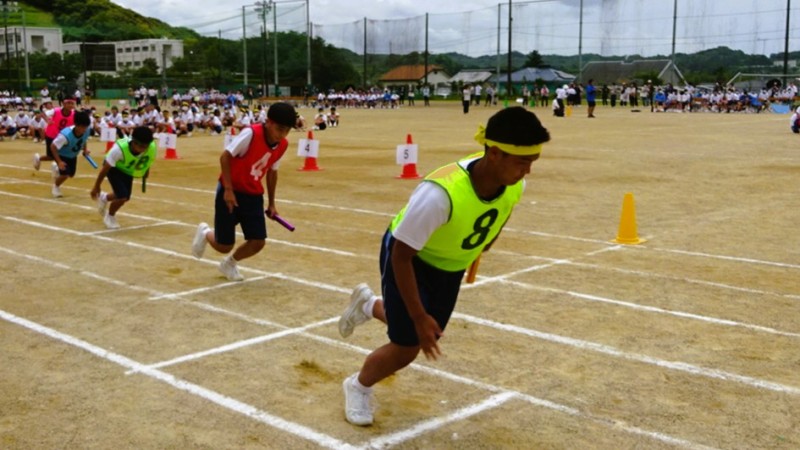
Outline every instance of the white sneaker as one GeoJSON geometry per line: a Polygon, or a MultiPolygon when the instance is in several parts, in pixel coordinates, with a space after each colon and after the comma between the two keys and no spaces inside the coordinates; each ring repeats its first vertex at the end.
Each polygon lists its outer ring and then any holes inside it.
{"type": "Polygon", "coordinates": [[[238,270],[237,263],[233,258],[231,254],[222,260],[219,266],[220,272],[224,274],[230,281],[241,281],[245,279],[238,270]]]}
{"type": "Polygon", "coordinates": [[[104,217],[104,223],[108,229],[116,229],[120,228],[120,227],[115,217],[106,213],[104,217]]]}
{"type": "Polygon", "coordinates": [[[106,214],[106,208],[108,203],[106,195],[106,193],[102,192],[98,195],[97,206],[98,212],[103,218],[106,214]]]}
{"type": "Polygon", "coordinates": [[[207,223],[203,222],[198,225],[194,239],[192,245],[192,253],[194,257],[198,258],[202,258],[205,249],[207,244],[206,234],[211,229],[207,223]]]}
{"type": "Polygon", "coordinates": [[[358,374],[356,373],[345,379],[343,383],[343,388],[345,399],[345,415],[348,422],[354,425],[363,426],[367,426],[373,424],[373,405],[372,390],[370,387],[368,392],[363,392],[352,383],[356,380],[358,374]]]}
{"type": "Polygon", "coordinates": [[[40,168],[41,162],[39,153],[34,153],[33,158],[33,167],[37,172],[40,168]]]}
{"type": "Polygon", "coordinates": [[[63,197],[63,195],[60,189],[60,187],[54,184],[52,187],[51,192],[53,197],[55,198],[59,198],[63,197]]]}
{"type": "Polygon", "coordinates": [[[351,300],[349,305],[340,317],[338,324],[340,334],[343,338],[351,335],[355,327],[371,319],[363,310],[365,304],[371,300],[374,294],[366,283],[361,283],[355,287],[351,295],[351,300]]]}
{"type": "Polygon", "coordinates": [[[60,175],[60,171],[57,164],[54,161],[51,165],[51,176],[53,180],[56,180],[60,175]]]}

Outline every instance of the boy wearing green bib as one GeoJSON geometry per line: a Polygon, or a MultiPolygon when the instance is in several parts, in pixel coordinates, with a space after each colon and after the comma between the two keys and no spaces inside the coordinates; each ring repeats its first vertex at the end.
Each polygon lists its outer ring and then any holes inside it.
{"type": "Polygon", "coordinates": [[[118,139],[107,154],[90,195],[97,201],[98,211],[104,218],[104,223],[108,229],[118,229],[119,225],[115,216],[117,212],[131,197],[133,179],[147,177],[150,168],[157,155],[157,149],[152,130],[145,126],[139,126],[133,130],[130,141],[126,138],[118,139]],[[112,188],[112,193],[101,192],[101,182],[107,177],[112,188]]]}
{"type": "Polygon", "coordinates": [[[542,126],[535,114],[521,107],[512,107],[500,111],[490,118],[486,127],[480,127],[474,139],[485,148],[482,152],[435,170],[416,188],[408,203],[392,221],[383,239],[380,255],[382,299],[375,295],[366,284],[357,285],[351,296],[351,303],[340,318],[339,331],[343,337],[349,336],[355,327],[371,318],[387,323],[389,342],[371,353],[366,359],[360,371],[344,380],[345,414],[348,423],[364,426],[373,424],[372,386],[413,362],[421,350],[428,359],[436,359],[441,353],[437,343],[454,309],[465,269],[496,239],[522,195],[524,188],[524,178],[540,155],[542,144],[550,140],[548,131],[542,126]]]}

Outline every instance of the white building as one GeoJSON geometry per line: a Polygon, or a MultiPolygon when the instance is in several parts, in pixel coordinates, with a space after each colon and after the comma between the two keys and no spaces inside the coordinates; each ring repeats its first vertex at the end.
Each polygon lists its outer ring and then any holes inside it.
{"type": "Polygon", "coordinates": [[[0,29],[0,58],[5,58],[6,52],[6,36],[8,40],[8,52],[11,57],[18,55],[24,55],[26,48],[28,53],[33,53],[43,51],[47,53],[63,54],[62,39],[63,41],[62,33],[60,28],[9,26],[6,34],[5,29],[0,29]]]}
{"type": "MultiPolygon", "coordinates": [[[[149,59],[155,60],[160,72],[164,67],[168,68],[172,66],[173,59],[184,57],[183,40],[165,39],[148,39],[95,43],[82,45],[91,45],[98,48],[108,48],[113,46],[115,72],[127,68],[136,69],[142,67],[144,60],[149,59]]],[[[63,43],[64,53],[81,53],[81,43],[63,43]]],[[[107,67],[111,65],[105,60],[98,62],[107,67]]],[[[95,65],[90,62],[90,66],[95,65]]],[[[109,59],[104,55],[103,58],[109,59]]]]}

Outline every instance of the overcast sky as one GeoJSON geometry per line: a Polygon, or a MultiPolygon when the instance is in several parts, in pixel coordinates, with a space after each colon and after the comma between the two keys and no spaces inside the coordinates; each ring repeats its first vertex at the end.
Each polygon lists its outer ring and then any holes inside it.
{"type": "MultiPolygon", "coordinates": [[[[313,36],[323,38],[329,43],[362,53],[364,42],[363,19],[368,18],[368,53],[405,53],[424,50],[425,14],[429,13],[428,48],[432,53],[456,52],[476,56],[507,52],[508,2],[494,0],[310,0],[310,18],[313,36]]],[[[673,0],[583,0],[583,26],[580,30],[580,0],[513,0],[513,49],[527,54],[535,49],[544,54],[575,55],[578,51],[608,55],[668,55],[672,52],[673,0]]],[[[784,51],[787,0],[677,0],[676,52],[688,53],[724,45],[750,53],[770,54],[784,51]]],[[[230,39],[241,39],[243,11],[245,16],[245,34],[257,37],[262,23],[252,0],[110,0],[147,17],[154,17],[174,26],[187,26],[206,36],[222,35],[230,39]]],[[[280,0],[273,18],[278,31],[305,31],[305,1],[280,0]]],[[[795,0],[790,17],[790,51],[800,50],[800,1],[795,0]]],[[[267,15],[267,28],[272,29],[273,24],[267,15]]]]}

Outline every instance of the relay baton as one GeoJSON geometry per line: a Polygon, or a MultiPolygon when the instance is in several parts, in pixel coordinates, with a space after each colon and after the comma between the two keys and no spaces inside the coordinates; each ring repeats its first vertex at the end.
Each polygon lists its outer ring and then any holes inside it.
{"type": "Polygon", "coordinates": [[[83,155],[85,158],[94,169],[98,169],[98,166],[96,162],[88,155],[84,153],[83,155]]]}
{"type": "Polygon", "coordinates": [[[473,283],[475,280],[478,269],[480,262],[480,255],[476,259],[470,266],[467,273],[466,282],[469,283],[473,283]]]}
{"type": "Polygon", "coordinates": [[[277,222],[291,232],[295,231],[295,227],[290,223],[285,220],[281,217],[279,215],[275,214],[271,216],[268,214],[268,210],[265,210],[265,214],[271,219],[277,222]]]}
{"type": "Polygon", "coordinates": [[[146,177],[142,177],[142,182],[141,189],[142,193],[146,193],[146,181],[147,177],[145,176],[146,177]]]}

